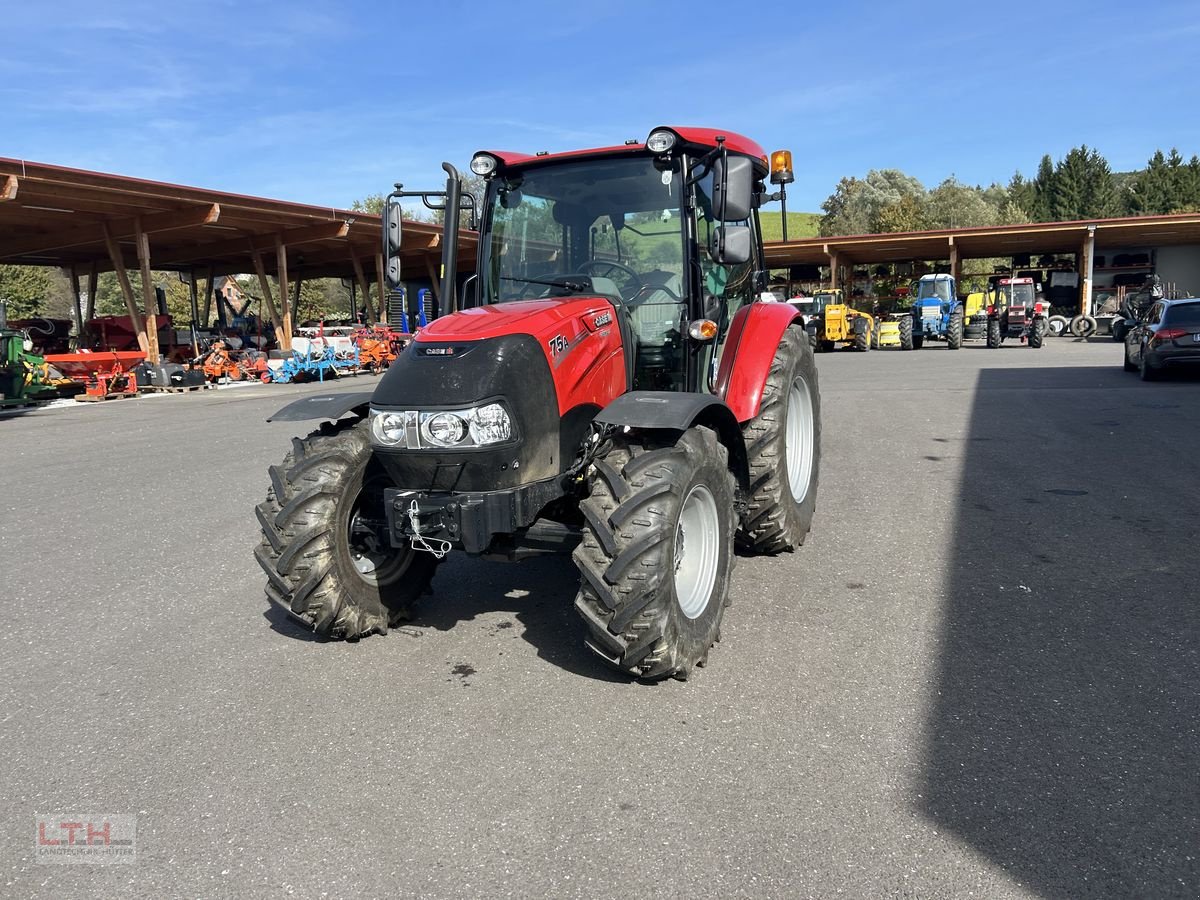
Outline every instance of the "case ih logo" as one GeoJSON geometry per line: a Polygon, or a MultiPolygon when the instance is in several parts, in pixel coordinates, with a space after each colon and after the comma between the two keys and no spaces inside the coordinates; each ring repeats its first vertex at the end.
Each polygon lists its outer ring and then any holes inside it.
{"type": "Polygon", "coordinates": [[[35,817],[35,856],[38,862],[50,864],[127,864],[136,861],[136,817],[129,815],[47,815],[35,817]]]}
{"type": "Polygon", "coordinates": [[[611,323],[612,319],[611,314],[606,312],[596,316],[593,323],[596,328],[602,327],[611,323]]]}
{"type": "Polygon", "coordinates": [[[424,355],[445,356],[454,355],[456,349],[452,347],[435,347],[425,348],[423,351],[424,355]]]}

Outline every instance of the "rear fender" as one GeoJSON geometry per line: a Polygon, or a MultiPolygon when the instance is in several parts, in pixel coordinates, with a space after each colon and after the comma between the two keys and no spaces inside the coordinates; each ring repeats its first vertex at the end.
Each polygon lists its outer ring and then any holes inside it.
{"type": "Polygon", "coordinates": [[[600,424],[646,431],[665,431],[681,433],[691,427],[701,425],[712,429],[729,452],[729,464],[743,492],[749,490],[748,463],[744,439],[737,419],[727,405],[714,395],[657,391],[633,391],[622,395],[596,414],[594,421],[600,424]]]}
{"type": "Polygon", "coordinates": [[[326,395],[317,395],[306,397],[291,403],[269,417],[266,421],[298,421],[324,419],[335,421],[352,412],[360,416],[366,416],[373,392],[348,392],[326,395]]]}
{"type": "Polygon", "coordinates": [[[717,380],[716,395],[723,400],[738,422],[746,423],[759,413],[763,390],[778,346],[787,328],[794,323],[802,324],[802,316],[789,304],[756,302],[743,307],[735,316],[721,357],[717,380]]]}

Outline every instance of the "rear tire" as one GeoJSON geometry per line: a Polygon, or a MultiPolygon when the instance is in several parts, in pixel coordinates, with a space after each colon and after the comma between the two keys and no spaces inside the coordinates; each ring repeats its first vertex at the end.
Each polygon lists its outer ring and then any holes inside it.
{"type": "Polygon", "coordinates": [[[1156,381],[1161,377],[1161,373],[1148,363],[1145,351],[1143,351],[1140,361],[1139,368],[1140,377],[1142,381],[1156,381]]]}
{"type": "Polygon", "coordinates": [[[728,468],[728,452],[711,429],[697,426],[686,430],[674,444],[654,444],[617,436],[607,454],[596,460],[589,476],[590,496],[580,504],[585,519],[582,541],[572,554],[582,578],[575,605],[589,631],[584,643],[613,668],[636,677],[655,680],[673,676],[685,681],[694,667],[705,665],[709,650],[719,636],[733,563],[735,478],[728,468]]]}
{"type": "Polygon", "coordinates": [[[777,348],[763,391],[759,414],[743,426],[743,436],[747,450],[750,484],[748,501],[737,536],[738,548],[758,554],[789,552],[803,543],[811,527],[815,510],[820,458],[820,400],[815,359],[805,351],[796,332],[789,328],[777,348]]]}
{"type": "Polygon", "coordinates": [[[946,340],[948,349],[955,350],[961,348],[963,337],[963,320],[961,310],[956,310],[950,314],[947,330],[946,340]]]}
{"type": "Polygon", "coordinates": [[[853,346],[856,351],[863,352],[868,352],[871,348],[871,330],[866,320],[862,318],[855,318],[853,325],[853,346]]]}
{"type": "Polygon", "coordinates": [[[910,350],[914,349],[913,336],[913,321],[911,316],[905,316],[899,320],[898,326],[900,343],[901,350],[910,350]]]}
{"type": "Polygon", "coordinates": [[[272,485],[264,502],[255,507],[263,538],[254,555],[268,577],[266,597],[318,634],[335,639],[354,638],[388,631],[388,627],[408,618],[410,604],[426,591],[439,561],[429,553],[389,547],[366,523],[387,521],[382,506],[382,489],[386,478],[372,454],[366,420],[345,420],[326,424],[304,439],[293,439],[293,449],[280,465],[269,468],[272,485]]]}
{"type": "Polygon", "coordinates": [[[1046,331],[1046,322],[1042,319],[1037,317],[1032,324],[1028,342],[1030,348],[1039,349],[1043,346],[1044,338],[1046,331]]]}
{"type": "Polygon", "coordinates": [[[994,349],[999,347],[1001,343],[1001,331],[999,319],[988,319],[987,330],[986,344],[988,348],[994,349]]]}

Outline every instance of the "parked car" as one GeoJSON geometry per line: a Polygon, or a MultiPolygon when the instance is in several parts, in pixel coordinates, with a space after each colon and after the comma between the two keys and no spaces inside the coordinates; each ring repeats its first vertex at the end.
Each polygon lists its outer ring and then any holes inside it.
{"type": "Polygon", "coordinates": [[[1200,365],[1200,297],[1174,300],[1157,300],[1129,331],[1124,342],[1124,371],[1139,371],[1143,380],[1152,380],[1160,376],[1165,369],[1200,365]]]}

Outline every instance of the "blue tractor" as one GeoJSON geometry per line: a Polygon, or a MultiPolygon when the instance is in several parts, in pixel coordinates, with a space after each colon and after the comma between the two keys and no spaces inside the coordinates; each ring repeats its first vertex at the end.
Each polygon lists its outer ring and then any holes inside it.
{"type": "Polygon", "coordinates": [[[955,280],[948,274],[931,274],[923,276],[913,284],[911,316],[900,320],[900,343],[902,350],[920,349],[926,339],[944,340],[949,349],[958,349],[962,346],[964,323],[964,310],[957,297],[955,280]]]}

